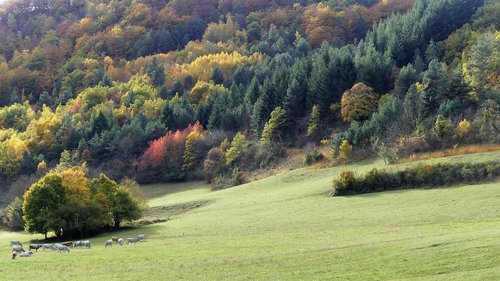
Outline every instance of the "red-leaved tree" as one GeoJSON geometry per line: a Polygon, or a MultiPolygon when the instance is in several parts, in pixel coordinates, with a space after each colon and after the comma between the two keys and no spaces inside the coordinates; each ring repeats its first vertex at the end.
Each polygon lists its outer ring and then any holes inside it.
{"type": "Polygon", "coordinates": [[[151,142],[148,147],[138,161],[137,179],[142,182],[150,182],[159,181],[178,180],[183,178],[184,174],[182,170],[183,158],[187,136],[194,131],[203,134],[203,128],[198,122],[194,125],[190,125],[186,128],[182,130],[172,131],[167,132],[164,136],[151,142]]]}

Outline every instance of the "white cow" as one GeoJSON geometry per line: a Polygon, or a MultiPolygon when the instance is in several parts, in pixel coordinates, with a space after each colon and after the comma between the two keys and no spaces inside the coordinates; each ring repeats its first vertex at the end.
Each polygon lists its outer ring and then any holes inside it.
{"type": "Polygon", "coordinates": [[[22,253],[18,256],[21,257],[30,257],[34,254],[33,253],[32,251],[29,251],[27,252],[22,253]]]}
{"type": "Polygon", "coordinates": [[[46,249],[57,250],[57,249],[56,245],[58,244],[53,244],[47,243],[49,244],[42,244],[42,249],[46,249]]]}
{"type": "Polygon", "coordinates": [[[69,247],[61,244],[55,244],[55,247],[58,252],[65,252],[69,253],[70,251],[69,247]]]}
{"type": "Polygon", "coordinates": [[[38,249],[42,247],[42,244],[29,244],[29,250],[33,250],[33,249],[37,251],[38,249]]]}
{"type": "Polygon", "coordinates": [[[22,247],[22,243],[20,241],[16,240],[12,240],[11,242],[10,240],[10,244],[11,246],[18,245],[22,247]]]}
{"type": "Polygon", "coordinates": [[[133,238],[127,238],[127,242],[126,242],[127,244],[132,243],[137,243],[139,240],[139,238],[135,237],[133,238]]]}
{"type": "Polygon", "coordinates": [[[111,247],[113,243],[113,240],[111,239],[109,239],[105,241],[105,247],[109,247],[107,246],[111,247]]]}
{"type": "Polygon", "coordinates": [[[88,240],[84,241],[81,241],[81,247],[91,248],[91,242],[88,240]]]}
{"type": "Polygon", "coordinates": [[[12,250],[19,253],[21,252],[25,252],[25,251],[22,246],[18,245],[14,245],[12,248],[12,250]]]}

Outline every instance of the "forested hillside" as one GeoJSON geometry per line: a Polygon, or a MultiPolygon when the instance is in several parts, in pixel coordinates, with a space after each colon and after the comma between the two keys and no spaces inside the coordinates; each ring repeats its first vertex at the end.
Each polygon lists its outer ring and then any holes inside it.
{"type": "Polygon", "coordinates": [[[500,31],[500,2],[492,0],[332,0],[328,1],[284,0],[191,0],[155,1],[9,0],[0,6],[0,184],[7,200],[23,194],[25,188],[52,169],[86,164],[91,171],[105,172],[116,180],[128,177],[143,183],[205,178],[215,189],[242,183],[246,172],[269,166],[285,154],[287,148],[322,143],[330,143],[334,157],[348,158],[354,155],[380,155],[389,162],[420,152],[473,143],[500,143],[500,31]]]}

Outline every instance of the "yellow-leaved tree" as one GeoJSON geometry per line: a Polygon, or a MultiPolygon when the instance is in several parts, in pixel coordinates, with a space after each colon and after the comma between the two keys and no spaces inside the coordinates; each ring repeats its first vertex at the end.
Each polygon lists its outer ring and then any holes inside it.
{"type": "Polygon", "coordinates": [[[181,68],[181,76],[185,77],[189,75],[193,77],[196,81],[200,80],[205,81],[209,81],[214,69],[218,67],[225,79],[229,79],[236,69],[241,64],[247,63],[249,64],[254,63],[263,59],[263,55],[259,53],[255,53],[250,56],[244,56],[237,52],[230,53],[222,52],[223,53],[205,55],[197,58],[190,64],[180,66],[181,68]]]}
{"type": "Polygon", "coordinates": [[[86,166],[78,166],[77,167],[73,167],[65,170],[61,172],[62,182],[63,187],[65,187],[67,192],[67,196],[71,199],[76,201],[87,202],[90,198],[90,194],[89,189],[87,185],[86,172],[86,166]]]}

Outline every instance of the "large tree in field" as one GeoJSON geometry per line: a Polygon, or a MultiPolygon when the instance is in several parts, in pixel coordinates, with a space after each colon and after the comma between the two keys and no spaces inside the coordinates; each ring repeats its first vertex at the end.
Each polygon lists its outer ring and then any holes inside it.
{"type": "Polygon", "coordinates": [[[131,221],[140,218],[142,214],[138,204],[125,189],[119,187],[119,185],[114,181],[110,179],[102,173],[98,178],[92,179],[89,184],[94,199],[102,205],[107,219],[111,221],[114,228],[119,228],[121,223],[124,221],[131,221]]]}
{"type": "Polygon", "coordinates": [[[26,229],[31,233],[37,232],[42,233],[47,237],[47,233],[53,229],[53,222],[55,219],[55,212],[66,202],[66,190],[63,186],[61,176],[56,174],[49,174],[43,178],[29,188],[29,190],[25,193],[23,207],[24,219],[26,223],[26,229]]]}
{"type": "Polygon", "coordinates": [[[43,233],[46,237],[48,232],[52,231],[59,237],[75,237],[88,235],[111,225],[118,229],[122,221],[130,221],[140,218],[142,211],[140,202],[124,187],[120,187],[113,181],[103,174],[99,178],[89,181],[85,176],[84,167],[74,167],[61,172],[48,174],[30,187],[24,196],[23,211],[27,230],[31,233],[43,233]]]}

